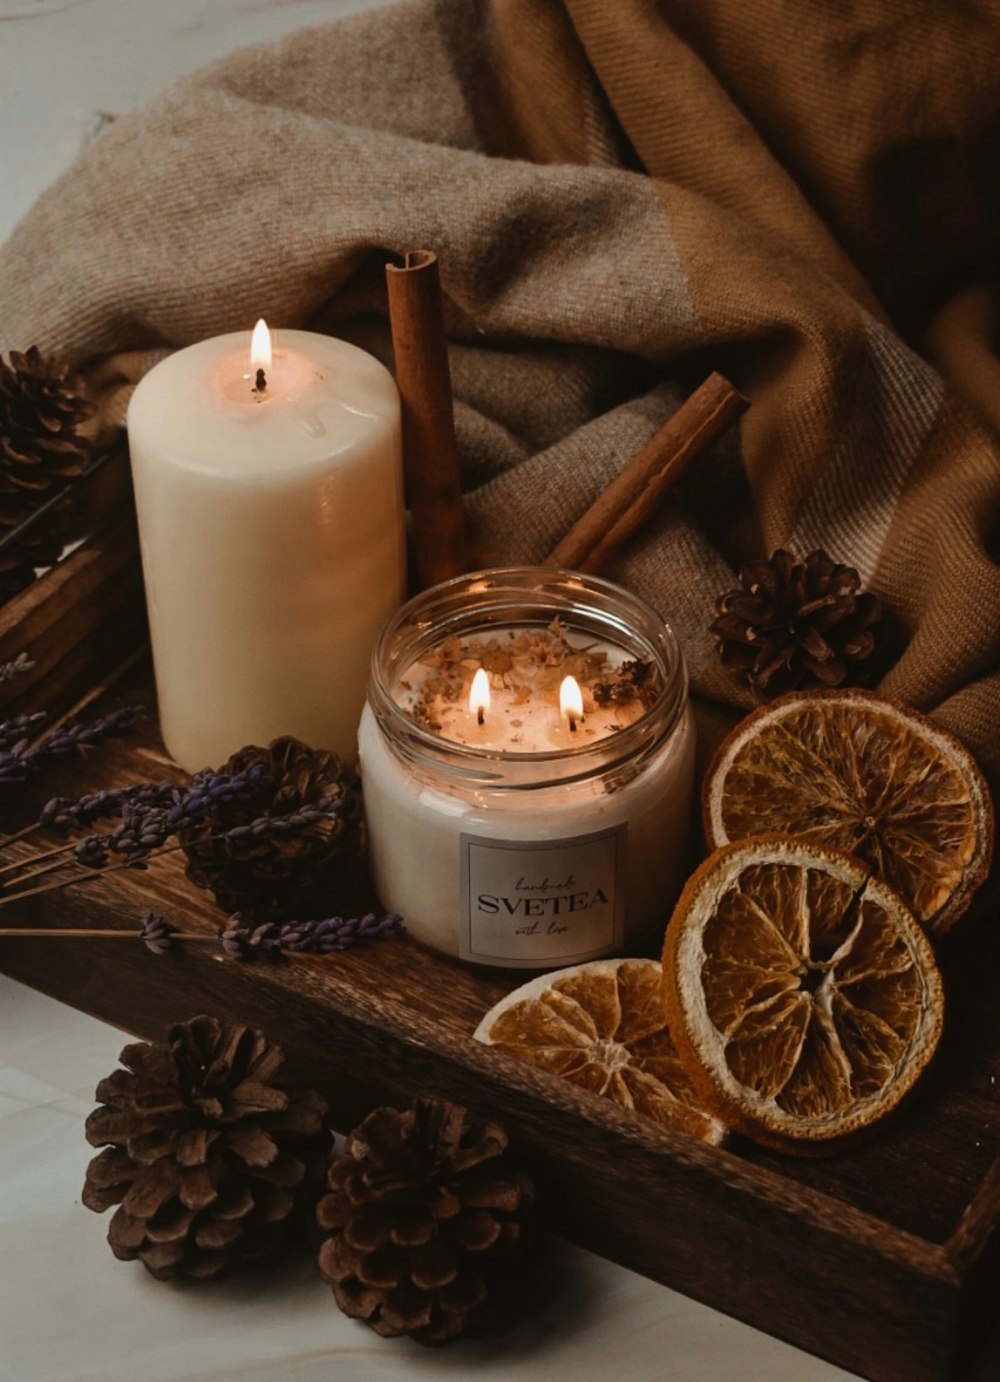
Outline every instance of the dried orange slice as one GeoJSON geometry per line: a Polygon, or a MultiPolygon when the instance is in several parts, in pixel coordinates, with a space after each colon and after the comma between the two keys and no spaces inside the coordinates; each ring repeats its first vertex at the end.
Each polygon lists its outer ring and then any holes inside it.
{"type": "Polygon", "coordinates": [[[930,943],[902,900],[852,856],[799,839],[761,836],[721,848],[699,867],[688,882],[668,927],[663,962],[665,1012],[677,1046],[699,1093],[732,1127],[781,1150],[816,1154],[836,1150],[895,1108],[930,1060],[942,1033],[943,987],[930,943]]]}
{"type": "Polygon", "coordinates": [[[988,872],[993,851],[994,815],[985,779],[960,741],[918,713],[867,691],[851,690],[791,693],[750,714],[722,744],[706,775],[703,798],[705,830],[710,848],[760,834],[787,833],[846,850],[866,863],[899,894],[929,933],[940,936],[962,915],[988,872]]]}
{"type": "Polygon", "coordinates": [[[544,975],[516,989],[486,1014],[474,1036],[537,1068],[559,1076],[664,1125],[675,1127],[714,1145],[722,1142],[725,1126],[702,1107],[663,1020],[661,964],[647,959],[611,959],[595,961],[544,975]]]}

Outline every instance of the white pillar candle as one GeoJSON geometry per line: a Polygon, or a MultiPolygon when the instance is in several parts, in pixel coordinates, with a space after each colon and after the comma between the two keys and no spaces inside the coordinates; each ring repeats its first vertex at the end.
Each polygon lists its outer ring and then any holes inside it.
{"type": "Polygon", "coordinates": [[[128,430],[162,734],[168,751],[188,771],[222,763],[234,750],[288,733],[353,761],[371,652],[380,628],[405,595],[405,538],[398,394],[389,372],[367,353],[334,338],[292,330],[276,333],[273,362],[250,361],[250,332],[209,339],[170,355],[139,383],[128,410],[128,430]]]}
{"type": "Polygon", "coordinates": [[[598,578],[534,568],[516,568],[459,578],[416,597],[389,623],[375,652],[368,704],[362,717],[359,744],[374,886],[384,906],[401,914],[411,935],[438,949],[473,962],[507,967],[554,968],[627,948],[664,926],[684,876],[693,784],[694,732],[683,662],[672,633],[644,603],[598,578]],[[560,684],[571,674],[582,692],[583,716],[560,709],[560,684]],[[489,706],[471,685],[478,669],[487,671],[489,706]]]}

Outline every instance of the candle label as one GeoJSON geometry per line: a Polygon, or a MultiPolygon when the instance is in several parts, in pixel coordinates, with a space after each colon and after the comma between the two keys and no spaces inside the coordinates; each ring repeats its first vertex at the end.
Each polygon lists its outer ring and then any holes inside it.
{"type": "Polygon", "coordinates": [[[624,937],[624,876],[626,828],[624,823],[612,829],[562,839],[539,841],[509,841],[461,833],[463,919],[460,929],[460,957],[469,961],[518,967],[533,967],[582,962],[620,948],[624,937]]]}

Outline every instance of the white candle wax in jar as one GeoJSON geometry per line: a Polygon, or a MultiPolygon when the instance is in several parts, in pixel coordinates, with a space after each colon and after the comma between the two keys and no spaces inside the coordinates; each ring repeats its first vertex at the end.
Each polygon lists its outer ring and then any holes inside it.
{"type": "Polygon", "coordinates": [[[188,771],[221,763],[235,750],[288,733],[353,761],[372,648],[380,629],[405,593],[405,537],[398,393],[390,374],[377,360],[347,342],[290,329],[276,334],[273,360],[250,357],[250,332],[209,339],[170,355],[139,383],[129,407],[128,430],[162,734],[171,755],[188,771]]]}
{"type": "Polygon", "coordinates": [[[402,914],[410,934],[438,949],[481,964],[533,968],[560,967],[620,950],[663,928],[684,876],[693,785],[694,733],[683,661],[670,629],[642,602],[605,580],[542,568],[510,568],[461,577],[416,597],[391,620],[376,647],[359,742],[373,881],[383,905],[402,914]],[[560,709],[560,689],[570,677],[578,683],[583,712],[560,709]],[[471,694],[473,679],[481,669],[489,681],[488,706],[471,694]]]}

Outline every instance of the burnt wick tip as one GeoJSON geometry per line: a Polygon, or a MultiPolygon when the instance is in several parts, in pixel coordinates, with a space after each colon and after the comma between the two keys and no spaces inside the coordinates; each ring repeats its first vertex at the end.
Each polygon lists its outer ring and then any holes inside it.
{"type": "Polygon", "coordinates": [[[258,367],[256,371],[254,391],[259,392],[266,392],[267,384],[265,371],[263,367],[258,367]]]}

